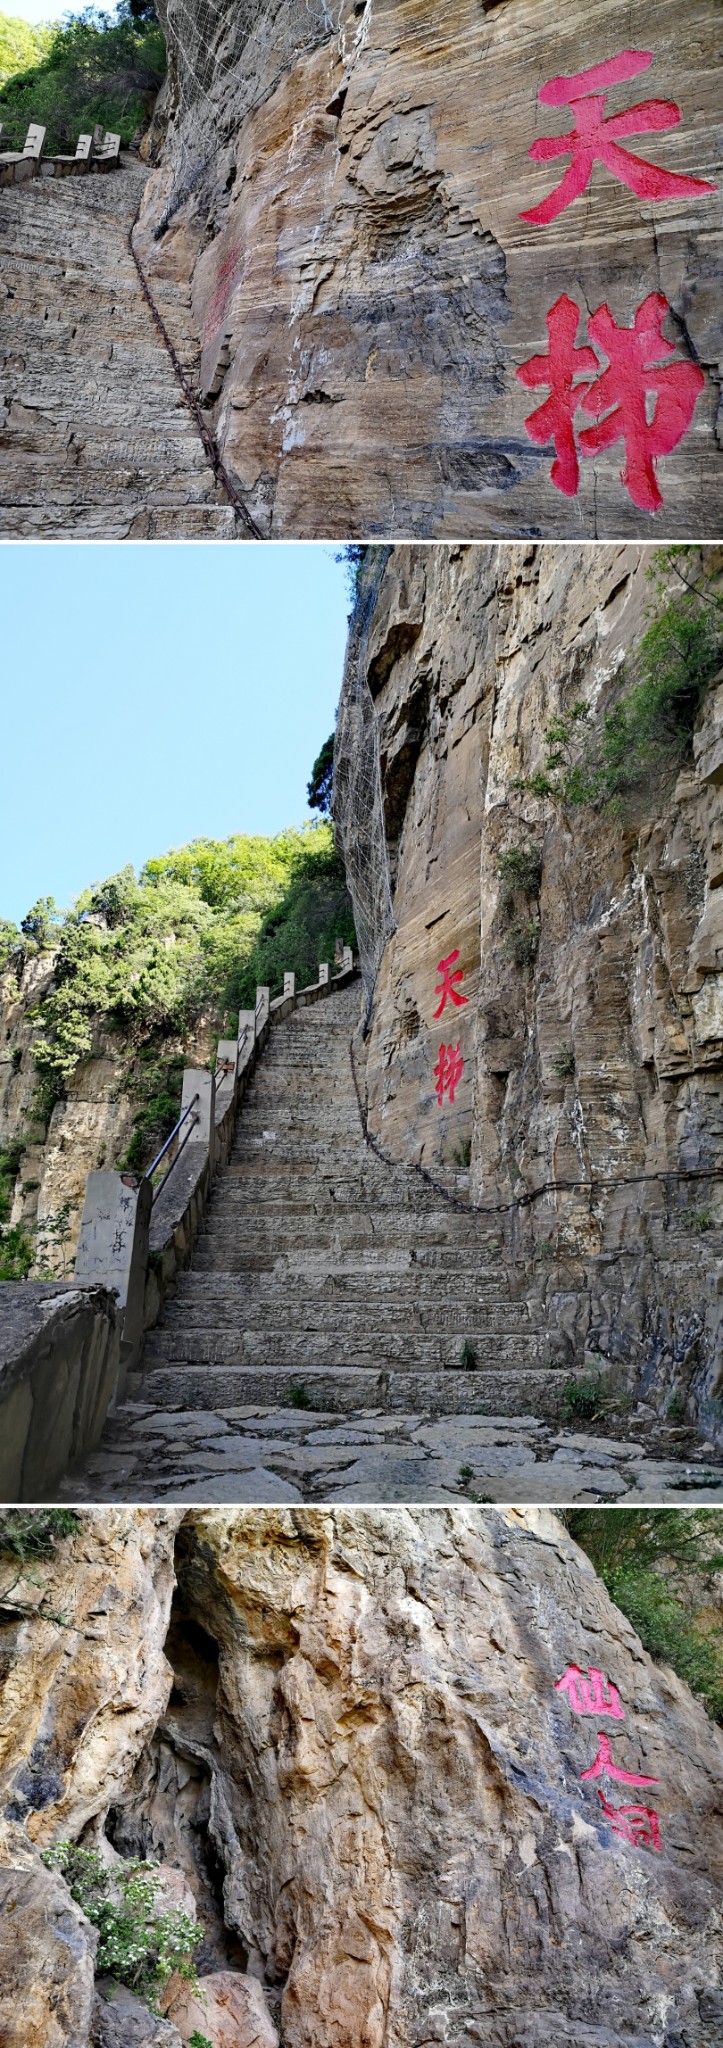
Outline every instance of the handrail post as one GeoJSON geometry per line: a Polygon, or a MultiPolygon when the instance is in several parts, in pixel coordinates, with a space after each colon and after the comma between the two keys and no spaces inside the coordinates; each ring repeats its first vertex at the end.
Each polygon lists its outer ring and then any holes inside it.
{"type": "Polygon", "coordinates": [[[257,987],[256,994],[255,1019],[255,1033],[257,1041],[261,1036],[269,1020],[270,1010],[270,986],[257,987]]]}
{"type": "Polygon", "coordinates": [[[296,975],[292,972],[286,972],[284,975],[283,994],[284,1000],[291,998],[295,998],[296,992],[296,975]]]}
{"type": "Polygon", "coordinates": [[[120,1370],[108,1412],[123,1398],[128,1374],[139,1362],[143,1336],[143,1316],[152,1192],[150,1181],[137,1181],[135,1175],[94,1170],[88,1177],[74,1272],[75,1281],[81,1285],[101,1285],[117,1293],[121,1325],[120,1370]]]}
{"type": "Polygon", "coordinates": [[[330,967],[328,962],[319,964],[319,985],[327,985],[330,980],[330,967]]]}
{"type": "Polygon", "coordinates": [[[195,1112],[195,1125],[190,1142],[194,1145],[204,1145],[208,1148],[210,1170],[213,1175],[215,1159],[215,1076],[206,1069],[185,1069],[183,1079],[181,1113],[192,1104],[196,1095],[195,1112]]]}

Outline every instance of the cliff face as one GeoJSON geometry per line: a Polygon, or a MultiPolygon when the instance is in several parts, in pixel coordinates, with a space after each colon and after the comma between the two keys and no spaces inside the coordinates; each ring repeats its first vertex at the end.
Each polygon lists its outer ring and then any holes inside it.
{"type": "Polygon", "coordinates": [[[723,932],[721,767],[723,689],[714,681],[703,702],[689,761],[674,783],[649,784],[615,816],[602,806],[536,795],[529,781],[544,769],[554,720],[568,721],[562,751],[573,766],[583,721],[569,721],[573,706],[585,704],[593,732],[619,693],[622,662],[631,678],[650,603],[649,552],[634,545],[561,550],[522,544],[491,549],[401,547],[366,559],[345,681],[337,746],[337,805],[359,928],[371,920],[370,948],[379,966],[366,1045],[358,1054],[372,1134],[393,1158],[420,1165],[489,1213],[489,1230],[519,1263],[519,1288],[547,1298],[562,1352],[573,1327],[595,1355],[634,1357],[655,1399],[694,1388],[703,1404],[719,1391],[721,1363],[715,1304],[722,1215],[718,1182],[666,1179],[667,1172],[721,1167],[720,1080],[723,1057],[723,932]],[[378,735],[380,785],[375,853],[367,749],[353,715],[357,699],[372,707],[378,735]],[[458,1057],[456,1082],[439,1095],[439,1044],[458,1057]],[[381,885],[368,875],[386,856],[392,893],[385,921],[381,885]],[[589,1184],[515,1205],[551,1181],[589,1184]]]}
{"type": "MultiPolygon", "coordinates": [[[[13,1623],[3,1604],[3,1818],[0,1934],[14,1985],[0,1995],[2,2038],[19,2047],[15,2001],[24,1996],[51,2048],[86,2048],[91,2021],[93,1941],[61,1883],[37,1865],[40,1846],[81,1835],[110,1857],[145,1852],[163,1860],[166,1890],[196,1908],[204,1930],[200,1977],[247,2001],[256,2018],[247,2040],[272,2041],[277,2019],[286,2048],[453,2048],[675,2048],[708,2048],[723,2016],[719,1990],[721,1737],[670,1670],[653,1666],[585,1559],[546,1510],[310,1510],[94,1511],[43,1572],[44,1608],[65,1617],[13,1623]],[[637,1791],[591,1776],[601,1726],[616,1766],[637,1779],[637,1791]],[[569,1667],[603,1673],[603,1694],[580,1715],[580,1694],[569,1667]],[[44,1901],[35,1956],[24,1946],[32,1886],[44,1901]],[[650,1810],[634,1824],[616,1811],[636,1801],[650,1810]],[[171,1606],[174,1535],[178,1588],[171,1606]],[[65,1967],[57,1968],[65,1913],[65,1967]]],[[[201,2027],[217,2048],[225,2039],[211,1997],[201,2027]]],[[[2,1596],[40,1603],[41,1589],[24,1586],[2,1596]]],[[[185,2040],[191,2031],[173,1997],[171,2018],[185,2040]]],[[[127,2038],[172,2041],[151,2031],[127,2038]]]]}
{"type": "MultiPolygon", "coordinates": [[[[692,0],[683,12],[670,0],[575,0],[563,10],[521,0],[455,0],[442,11],[415,0],[253,0],[230,9],[216,0],[162,0],[170,57],[170,128],[147,194],[137,244],[151,278],[192,292],[203,393],[225,460],[263,532],[275,535],[645,535],[653,512],[622,483],[623,443],[583,456],[578,493],[567,496],[551,482],[551,434],[531,440],[524,422],[547,395],[515,372],[547,349],[547,317],[564,294],[579,310],[578,346],[590,347],[587,318],[607,305],[618,328],[628,328],[654,293],[695,410],[692,425],[661,465],[665,532],[690,538],[718,531],[722,501],[716,420],[721,364],[714,256],[721,183],[715,83],[719,39],[716,0],[692,0]],[[526,219],[559,184],[568,157],[545,161],[541,145],[572,126],[569,105],[537,99],[545,84],[618,59],[604,118],[629,114],[620,132],[663,176],[637,171],[638,192],[600,159],[552,221],[526,219]],[[655,102],[652,115],[632,118],[642,99],[655,102]]],[[[666,344],[652,335],[644,350],[647,364],[660,363],[666,344]]],[[[589,125],[591,84],[582,81],[579,120],[589,125]]]]}

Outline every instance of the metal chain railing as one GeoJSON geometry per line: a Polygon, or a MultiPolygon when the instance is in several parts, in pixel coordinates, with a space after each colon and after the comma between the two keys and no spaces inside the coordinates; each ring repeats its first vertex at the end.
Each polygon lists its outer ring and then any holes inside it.
{"type": "Polygon", "coordinates": [[[585,1179],[548,1181],[535,1188],[529,1189],[505,1203],[479,1205],[455,1193],[438,1181],[420,1163],[398,1161],[388,1154],[368,1129],[368,1106],[366,1098],[362,1099],[356,1067],[354,1036],[349,1041],[350,1062],[362,1132],[366,1145],[385,1166],[396,1171],[413,1172],[451,1207],[479,1216],[519,1212],[544,1195],[579,1190],[604,1190],[624,1186],[632,1186],[647,1182],[674,1180],[686,1181],[723,1179],[723,1166],[689,1170],[666,1168],[654,1171],[603,1179],[594,1175],[585,1179]]]}
{"type": "Polygon", "coordinates": [[[140,216],[140,206],[128,233],[128,246],[140,283],[143,296],[168,354],[186,405],[192,416],[206,454],[215,476],[232,507],[236,517],[245,529],[246,537],[261,540],[263,536],[235,487],[224,465],[216,442],[204,418],[201,406],[189,382],[170,335],[151,291],[132,239],[140,216]]]}

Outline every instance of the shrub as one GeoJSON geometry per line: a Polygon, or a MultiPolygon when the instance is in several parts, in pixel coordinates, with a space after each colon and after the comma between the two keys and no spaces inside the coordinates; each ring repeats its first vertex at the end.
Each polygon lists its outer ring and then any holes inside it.
{"type": "Polygon", "coordinates": [[[311,810],[317,810],[327,817],[331,812],[333,774],[334,736],[333,732],[321,749],[315,761],[307,788],[308,803],[311,810]]]}
{"type": "Polygon", "coordinates": [[[44,1509],[7,1509],[0,1512],[0,1554],[12,1555],[21,1562],[50,1556],[59,1540],[72,1534],[81,1527],[80,1517],[73,1508],[48,1508],[44,1509]]]}
{"type": "Polygon", "coordinates": [[[716,1509],[604,1508],[564,1510],[564,1519],[572,1535],[587,1552],[616,1604],[628,1617],[651,1656],[668,1662],[703,1701],[711,1718],[723,1724],[723,1645],[719,1630],[712,1630],[698,1615],[707,1585],[723,1566],[720,1549],[720,1514],[716,1509]]]}
{"type": "Polygon", "coordinates": [[[514,899],[515,893],[519,891],[535,896],[539,895],[542,870],[542,856],[540,850],[532,844],[521,847],[513,846],[499,853],[497,863],[498,874],[503,884],[502,907],[506,908],[514,899]]]}
{"type": "Polygon", "coordinates": [[[471,1163],[471,1154],[472,1148],[471,1139],[467,1138],[460,1141],[453,1149],[452,1157],[454,1164],[458,1171],[466,1171],[471,1163]]]}
{"type": "Polygon", "coordinates": [[[598,1379],[593,1374],[583,1379],[568,1378],[562,1390],[562,1396],[565,1413],[568,1420],[592,1420],[599,1412],[601,1400],[601,1391],[598,1379]]]}
{"type": "Polygon", "coordinates": [[[536,959],[540,941],[540,927],[537,921],[516,916],[512,921],[504,941],[504,950],[508,957],[518,966],[523,967],[532,965],[536,959]]]}
{"type": "Polygon", "coordinates": [[[553,1071],[558,1078],[563,1079],[572,1077],[575,1073],[575,1058],[572,1050],[561,1041],[557,1053],[553,1058],[551,1063],[553,1071]]]}
{"type": "Polygon", "coordinates": [[[696,1209],[690,1208],[683,1212],[682,1221],[687,1229],[698,1234],[702,1234],[716,1227],[714,1218],[711,1212],[706,1209],[696,1209]]]}
{"type": "Polygon", "coordinates": [[[96,1851],[83,1849],[65,1841],[42,1853],[42,1859],[48,1868],[60,1870],[74,1899],[99,1934],[96,1964],[97,1972],[106,1973],[153,2003],[173,1972],[197,1986],[194,1951],[203,1938],[203,1932],[180,1907],[160,1913],[155,1909],[159,1880],[151,1863],[136,1861],[108,1870],[96,1851]]]}
{"type": "Polygon", "coordinates": [[[477,1369],[477,1354],[473,1345],[466,1339],[461,1348],[459,1358],[459,1369],[463,1371],[470,1371],[477,1369]]]}
{"type": "Polygon", "coordinates": [[[166,71],[165,42],[155,16],[135,18],[136,8],[121,1],[114,19],[89,5],[83,13],[53,28],[44,54],[11,77],[0,87],[0,119],[17,144],[22,144],[29,121],[36,120],[47,128],[47,147],[51,152],[74,153],[79,132],[91,130],[97,122],[120,135],[126,145],[149,113],[166,71]]]}

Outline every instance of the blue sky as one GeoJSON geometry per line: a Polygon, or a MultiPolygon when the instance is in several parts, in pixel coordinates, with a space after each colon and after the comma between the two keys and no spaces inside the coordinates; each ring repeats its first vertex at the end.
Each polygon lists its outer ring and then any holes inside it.
{"type": "Polygon", "coordinates": [[[200,835],[223,837],[236,830],[269,834],[307,819],[306,786],[315,757],[332,729],[341,682],[349,601],[345,568],[325,544],[8,544],[0,547],[0,737],[2,768],[0,811],[0,915],[17,922],[39,895],[53,895],[62,908],[86,885],[200,835]]]}
{"type": "MultiPolygon", "coordinates": [[[[21,18],[30,23],[34,24],[60,21],[66,14],[77,15],[84,11],[89,0],[4,0],[1,12],[10,17],[21,18]]],[[[115,11],[114,6],[104,7],[101,11],[114,15],[115,11]]]]}

